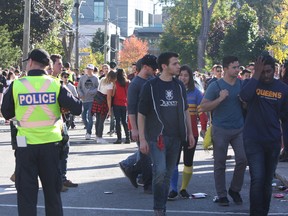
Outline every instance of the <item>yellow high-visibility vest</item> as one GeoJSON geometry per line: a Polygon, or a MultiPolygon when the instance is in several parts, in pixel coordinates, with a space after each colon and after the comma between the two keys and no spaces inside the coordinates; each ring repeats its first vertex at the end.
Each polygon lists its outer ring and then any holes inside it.
{"type": "Polygon", "coordinates": [[[13,95],[15,107],[15,112],[18,128],[17,136],[25,136],[27,144],[42,144],[61,141],[62,140],[61,129],[63,123],[61,117],[60,107],[58,101],[59,94],[61,85],[59,80],[46,75],[41,76],[27,76],[14,81],[13,86],[13,95]]]}

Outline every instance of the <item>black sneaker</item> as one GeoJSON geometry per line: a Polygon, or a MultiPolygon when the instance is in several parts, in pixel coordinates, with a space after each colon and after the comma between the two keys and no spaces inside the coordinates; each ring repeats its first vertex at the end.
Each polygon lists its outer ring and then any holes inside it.
{"type": "Polygon", "coordinates": [[[229,201],[227,197],[223,197],[221,198],[218,197],[213,200],[215,201],[213,202],[218,203],[219,206],[229,206],[229,201]]]}
{"type": "Polygon", "coordinates": [[[184,189],[183,189],[179,192],[179,196],[184,199],[189,199],[190,197],[189,193],[184,189]]]}
{"type": "Polygon", "coordinates": [[[168,199],[169,201],[173,201],[177,199],[178,195],[179,194],[175,191],[174,190],[170,191],[170,193],[168,195],[168,199]]]}
{"type": "Polygon", "coordinates": [[[113,144],[121,144],[122,142],[122,140],[121,139],[117,139],[114,143],[113,141],[113,144]]]}
{"type": "Polygon", "coordinates": [[[124,166],[120,161],[119,165],[121,169],[124,174],[130,181],[132,185],[136,188],[138,188],[137,179],[137,174],[135,174],[131,171],[129,171],[129,168],[125,167],[124,166]]]}
{"type": "Polygon", "coordinates": [[[129,168],[125,168],[125,173],[126,177],[130,180],[131,184],[136,188],[138,188],[137,179],[138,174],[134,172],[128,167],[129,168]]]}
{"type": "Polygon", "coordinates": [[[235,204],[240,205],[244,202],[243,201],[239,193],[240,192],[235,192],[230,189],[229,189],[228,193],[231,197],[233,200],[235,204]]]}

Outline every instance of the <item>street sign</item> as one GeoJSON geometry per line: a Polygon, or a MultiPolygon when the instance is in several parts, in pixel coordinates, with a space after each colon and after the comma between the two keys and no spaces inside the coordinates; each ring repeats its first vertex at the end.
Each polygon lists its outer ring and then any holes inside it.
{"type": "Polygon", "coordinates": [[[89,56],[90,54],[90,52],[81,52],[80,51],[79,56],[89,56]]]}

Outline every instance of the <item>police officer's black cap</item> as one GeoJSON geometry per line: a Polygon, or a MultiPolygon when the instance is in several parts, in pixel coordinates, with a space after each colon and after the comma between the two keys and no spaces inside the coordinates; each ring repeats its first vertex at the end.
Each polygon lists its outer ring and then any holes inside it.
{"type": "Polygon", "coordinates": [[[27,59],[23,60],[24,61],[22,62],[27,61],[30,59],[37,62],[42,64],[46,66],[48,66],[50,62],[50,56],[48,52],[42,49],[35,49],[33,50],[29,53],[29,54],[27,59]]]}

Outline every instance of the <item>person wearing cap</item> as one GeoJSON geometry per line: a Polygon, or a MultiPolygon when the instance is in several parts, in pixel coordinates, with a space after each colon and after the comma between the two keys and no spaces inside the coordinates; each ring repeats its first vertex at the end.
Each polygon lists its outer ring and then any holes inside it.
{"type": "Polygon", "coordinates": [[[69,92],[65,87],[61,86],[60,81],[47,75],[45,68],[49,65],[50,59],[49,55],[44,49],[34,49],[28,56],[26,69],[28,72],[28,76],[15,80],[4,94],[1,110],[4,118],[9,119],[15,117],[17,122],[17,129],[16,170],[16,182],[18,210],[19,216],[37,216],[37,200],[39,187],[38,182],[38,175],[42,184],[45,200],[45,209],[46,215],[53,216],[62,216],[63,214],[60,192],[62,185],[61,177],[59,171],[59,165],[60,143],[62,139],[61,127],[63,124],[61,116],[60,108],[69,109],[71,113],[78,115],[81,113],[82,103],[69,92]]]}
{"type": "MultiPolygon", "coordinates": [[[[132,80],[128,88],[128,116],[130,124],[131,136],[132,140],[136,141],[139,148],[139,137],[137,121],[138,107],[139,97],[141,89],[148,79],[153,78],[155,70],[158,68],[157,62],[156,61],[157,57],[153,55],[147,54],[142,58],[138,60],[137,65],[140,70],[136,77],[132,80]]],[[[138,187],[137,182],[137,176],[142,173],[142,177],[144,185],[144,193],[152,194],[152,172],[151,161],[150,157],[140,152],[139,151],[140,157],[136,164],[130,158],[126,161],[122,161],[119,163],[120,167],[128,178],[134,187],[138,187]],[[129,163],[133,163],[132,165],[129,163]],[[131,161],[128,163],[126,162],[131,161]]]]}
{"type": "Polygon", "coordinates": [[[173,77],[179,74],[180,66],[177,53],[171,52],[160,53],[157,59],[161,74],[153,79],[146,82],[142,88],[139,99],[138,120],[140,148],[141,153],[151,156],[153,167],[153,179],[152,188],[153,186],[154,210],[155,216],[162,216],[166,215],[166,205],[169,189],[171,176],[175,167],[179,153],[181,141],[186,141],[189,148],[193,148],[195,144],[191,123],[189,116],[186,91],[184,84],[179,80],[173,77]]]}
{"type": "Polygon", "coordinates": [[[97,77],[93,74],[94,69],[94,65],[92,64],[88,64],[86,68],[86,74],[82,76],[81,77],[78,84],[77,88],[79,96],[83,103],[82,119],[85,126],[86,132],[85,139],[90,141],[91,137],[93,124],[93,118],[91,112],[92,107],[94,99],[95,94],[96,95],[99,83],[99,81],[97,77]]]}

